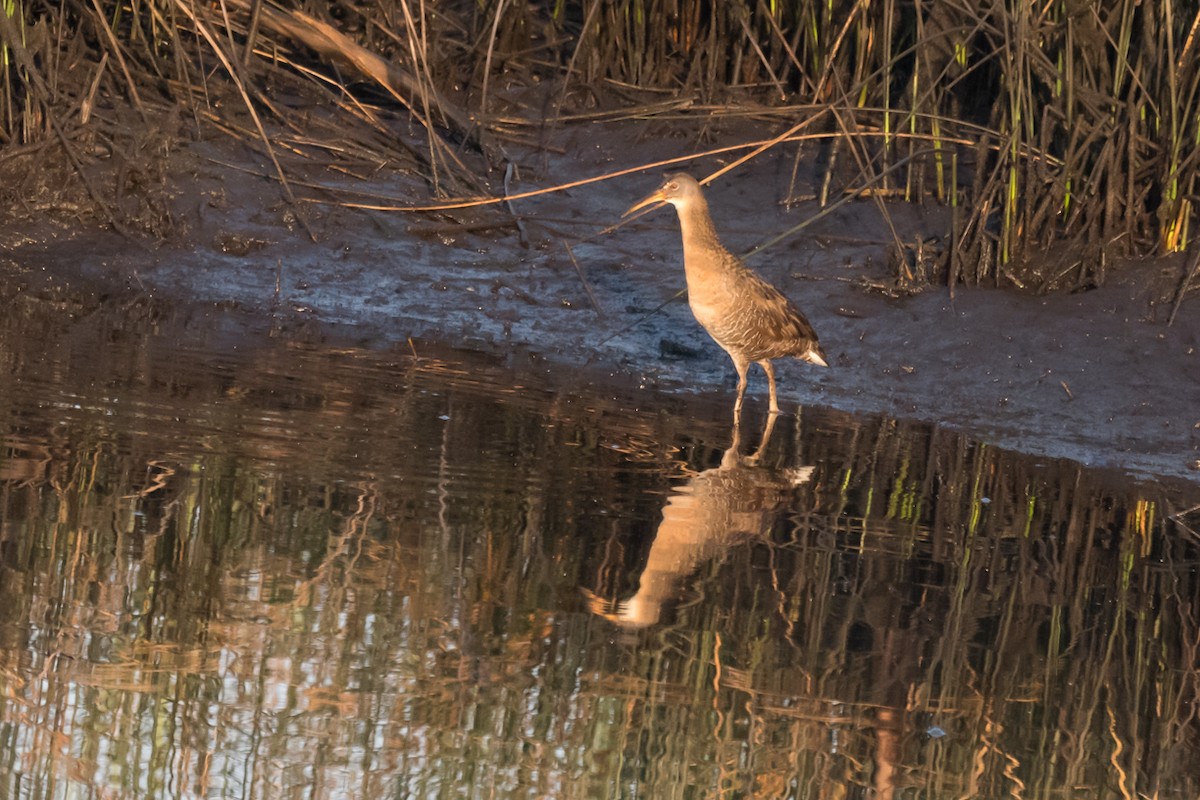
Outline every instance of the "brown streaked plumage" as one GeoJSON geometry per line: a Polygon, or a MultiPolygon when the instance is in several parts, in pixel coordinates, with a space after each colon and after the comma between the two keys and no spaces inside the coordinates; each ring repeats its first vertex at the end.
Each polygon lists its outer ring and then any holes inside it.
{"type": "Polygon", "coordinates": [[[660,187],[626,211],[624,216],[654,203],[670,203],[677,211],[681,228],[689,303],[695,317],[712,337],[731,357],[739,377],[735,416],[740,414],[746,388],[749,365],[755,362],[762,367],[768,377],[771,414],[779,413],[772,359],[789,356],[820,366],[828,366],[814,330],[806,318],[783,294],[752,271],[719,242],[700,184],[687,173],[668,174],[660,187]]]}

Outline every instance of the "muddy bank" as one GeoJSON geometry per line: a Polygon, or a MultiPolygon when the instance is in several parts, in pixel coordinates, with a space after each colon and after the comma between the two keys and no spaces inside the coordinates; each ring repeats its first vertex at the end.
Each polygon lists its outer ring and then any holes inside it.
{"type": "MultiPolygon", "coordinates": [[[[508,355],[557,374],[586,366],[588,375],[639,387],[642,407],[664,404],[667,395],[732,406],[734,375],[730,362],[692,319],[685,302],[677,301],[648,316],[684,286],[678,230],[672,210],[663,209],[607,235],[597,235],[657,183],[657,170],[510,204],[521,225],[497,210],[443,218],[361,210],[307,202],[300,209],[318,240],[312,243],[270,179],[265,158],[212,142],[186,146],[170,165],[172,236],[168,244],[132,242],[89,223],[37,220],[8,225],[0,240],[10,290],[152,297],[167,304],[232,307],[275,319],[277,332],[329,329],[372,346],[426,340],[508,355]]],[[[779,365],[784,410],[810,404],[937,422],[998,445],[1136,473],[1200,479],[1200,298],[1189,296],[1172,327],[1164,323],[1184,266],[1178,259],[1114,266],[1104,287],[1080,293],[1033,296],[995,288],[931,289],[913,296],[889,297],[895,271],[887,265],[888,226],[875,202],[856,199],[749,262],[806,310],[832,360],[828,371],[793,362],[779,365]]],[[[716,223],[729,249],[743,253],[816,213],[817,153],[789,151],[758,159],[720,179],[708,190],[716,223]]],[[[697,142],[658,127],[627,123],[564,129],[543,150],[512,153],[512,192],[560,183],[694,150],[697,142]]],[[[903,241],[943,237],[949,228],[944,208],[893,204],[887,207],[903,241]]],[[[421,199],[425,190],[382,172],[369,181],[335,180],[399,198],[421,199]]],[[[753,373],[751,407],[765,406],[765,380],[753,373]]],[[[688,168],[701,176],[721,166],[711,158],[688,168]]],[[[747,132],[726,132],[732,142],[747,132]]]]}

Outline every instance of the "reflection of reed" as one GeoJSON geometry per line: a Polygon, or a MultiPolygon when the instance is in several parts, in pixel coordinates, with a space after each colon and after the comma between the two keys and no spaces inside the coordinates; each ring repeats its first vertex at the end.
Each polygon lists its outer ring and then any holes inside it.
{"type": "Polygon", "coordinates": [[[10,483],[16,485],[33,485],[44,479],[52,462],[51,450],[47,445],[39,441],[31,441],[15,435],[5,435],[0,443],[3,447],[4,456],[0,461],[0,483],[10,483]]]}
{"type": "Polygon", "coordinates": [[[770,414],[757,450],[745,458],[740,455],[740,425],[734,425],[732,443],[725,452],[719,466],[699,473],[674,491],[662,511],[662,517],[636,592],[633,596],[614,605],[589,593],[589,605],[592,611],[626,628],[633,629],[654,625],[660,620],[664,606],[679,594],[682,582],[703,562],[716,557],[735,543],[767,533],[791,489],[809,479],[812,466],[782,472],[760,466],[761,456],[769,442],[777,417],[770,414]]]}
{"type": "MultiPolygon", "coordinates": [[[[517,392],[512,373],[485,362],[427,361],[398,370],[395,355],[317,347],[297,352],[281,338],[216,365],[180,356],[172,340],[70,319],[59,335],[28,331],[14,314],[0,315],[0,364],[11,347],[14,381],[0,397],[0,429],[9,444],[0,497],[0,716],[15,757],[0,765],[0,797],[21,797],[55,784],[59,795],[143,796],[152,785],[162,798],[309,795],[442,797],[448,789],[577,799],[600,796],[676,797],[717,785],[724,796],[811,797],[1200,796],[1196,774],[1200,572],[1198,494],[1161,482],[1134,484],[1067,462],[1048,462],[977,444],[949,429],[814,409],[795,431],[780,431],[761,460],[732,453],[665,503],[657,496],[679,452],[715,434],[683,414],[628,413],[629,398],[571,394],[532,378],[517,392]],[[659,596],[653,613],[665,615],[702,569],[699,550],[722,560],[721,579],[673,625],[626,647],[599,647],[614,625],[577,609],[578,576],[597,571],[591,542],[605,541],[617,564],[623,542],[610,531],[631,522],[661,528],[638,597],[659,596]],[[793,446],[821,468],[822,480],[800,489],[762,465],[793,446]],[[666,571],[670,526],[708,504],[711,515],[666,571]],[[771,527],[769,546],[731,546],[771,527]]],[[[596,603],[596,609],[616,620],[621,606],[596,603]]]]}

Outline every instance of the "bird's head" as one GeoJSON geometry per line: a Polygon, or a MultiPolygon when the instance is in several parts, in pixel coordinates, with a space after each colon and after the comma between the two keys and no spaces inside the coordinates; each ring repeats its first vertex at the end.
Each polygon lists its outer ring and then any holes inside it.
{"type": "Polygon", "coordinates": [[[681,211],[690,206],[703,201],[702,189],[699,183],[691,176],[685,173],[673,173],[667,175],[660,187],[628,209],[622,216],[627,216],[636,211],[656,203],[670,203],[681,211]]]}

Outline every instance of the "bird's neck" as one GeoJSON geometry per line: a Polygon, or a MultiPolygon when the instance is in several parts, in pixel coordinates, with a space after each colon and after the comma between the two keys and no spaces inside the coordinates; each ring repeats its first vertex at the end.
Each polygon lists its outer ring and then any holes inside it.
{"type": "Polygon", "coordinates": [[[715,280],[719,281],[722,265],[726,264],[728,253],[719,240],[706,203],[702,199],[678,209],[683,243],[685,271],[690,292],[695,292],[701,287],[714,285],[715,280]]]}
{"type": "Polygon", "coordinates": [[[723,249],[718,237],[710,215],[707,203],[703,198],[698,198],[686,205],[677,208],[685,251],[693,247],[704,249],[723,249]]]}

